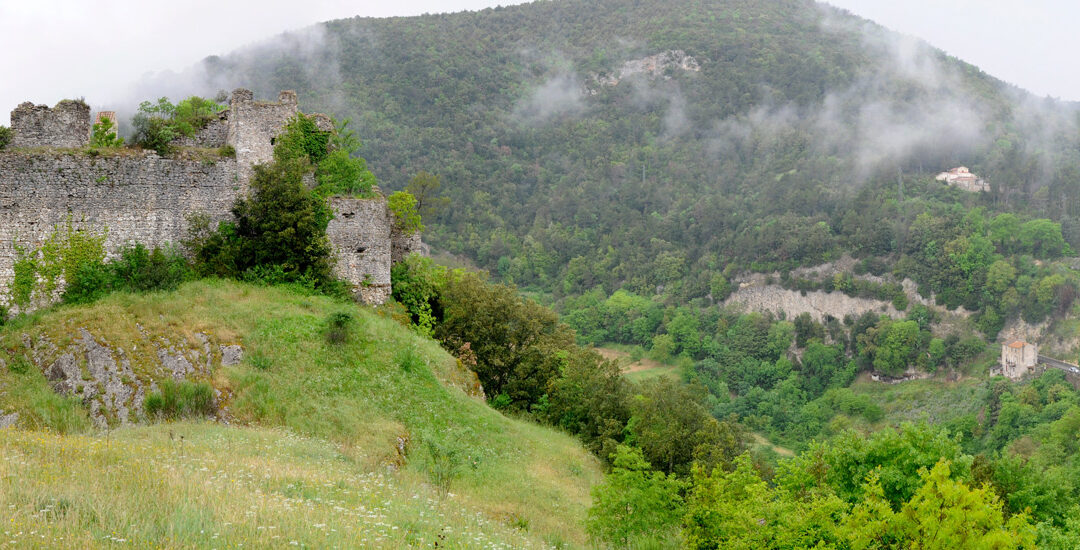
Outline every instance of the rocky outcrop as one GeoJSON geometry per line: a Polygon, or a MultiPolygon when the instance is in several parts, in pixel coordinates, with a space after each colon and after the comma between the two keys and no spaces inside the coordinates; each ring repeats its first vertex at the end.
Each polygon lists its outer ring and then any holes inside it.
{"type": "MultiPolygon", "coordinates": [[[[204,380],[211,377],[216,367],[239,364],[243,355],[242,346],[232,343],[220,343],[207,333],[196,333],[191,337],[152,336],[137,325],[140,337],[129,344],[129,349],[112,344],[82,328],[77,329],[78,337],[61,347],[43,335],[35,341],[25,334],[22,339],[22,349],[9,350],[13,356],[20,354],[41,370],[56,392],[78,398],[85,404],[94,423],[100,427],[115,424],[125,425],[145,418],[143,404],[147,395],[158,390],[157,382],[163,379],[188,380],[204,380]]],[[[14,424],[19,417],[0,414],[0,428],[6,423],[14,424]]]]}
{"type": "Polygon", "coordinates": [[[612,87],[617,85],[624,79],[638,75],[669,80],[675,71],[686,72],[700,72],[701,68],[697,59],[687,54],[682,50],[670,50],[653,55],[627,61],[619,68],[608,74],[592,74],[586,91],[590,96],[599,93],[599,87],[612,87]]]}
{"type": "Polygon", "coordinates": [[[869,311],[899,318],[903,316],[891,303],[871,299],[851,297],[839,292],[828,293],[821,291],[804,292],[788,290],[776,285],[751,285],[739,289],[733,293],[724,301],[725,305],[741,306],[748,310],[762,312],[784,313],[789,319],[808,312],[815,321],[823,322],[827,316],[842,320],[847,315],[858,316],[869,311]]]}

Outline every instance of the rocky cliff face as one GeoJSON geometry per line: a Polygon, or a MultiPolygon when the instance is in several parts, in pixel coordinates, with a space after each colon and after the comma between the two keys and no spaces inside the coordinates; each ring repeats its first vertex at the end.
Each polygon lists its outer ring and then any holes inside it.
{"type": "Polygon", "coordinates": [[[877,300],[851,297],[839,292],[828,293],[817,291],[802,293],[798,291],[788,290],[776,285],[754,285],[738,289],[725,300],[724,304],[741,306],[751,311],[783,313],[790,319],[807,312],[815,321],[823,322],[827,316],[842,320],[847,315],[858,316],[869,311],[898,318],[903,316],[890,303],[877,300]]]}
{"type": "MultiPolygon", "coordinates": [[[[24,333],[21,346],[7,351],[7,359],[0,355],[0,368],[8,368],[8,362],[25,361],[42,371],[56,393],[79,398],[86,406],[94,423],[103,428],[110,424],[127,424],[145,419],[143,404],[147,395],[158,390],[157,381],[168,378],[176,380],[197,380],[210,378],[217,367],[239,364],[243,356],[243,349],[238,343],[224,342],[208,333],[198,332],[191,335],[152,335],[136,323],[134,339],[125,346],[115,345],[93,334],[83,327],[78,328],[69,342],[56,342],[41,334],[36,341],[24,333]]],[[[226,402],[220,393],[216,398],[219,408],[226,402]]],[[[9,419],[13,424],[18,417],[9,419]]]]}

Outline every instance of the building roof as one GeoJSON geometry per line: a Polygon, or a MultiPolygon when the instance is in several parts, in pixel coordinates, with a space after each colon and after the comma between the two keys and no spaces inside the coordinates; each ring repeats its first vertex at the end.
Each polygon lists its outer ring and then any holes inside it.
{"type": "Polygon", "coordinates": [[[1019,340],[1009,343],[1008,346],[1010,347],[1019,349],[1024,347],[1029,344],[1025,342],[1019,340]]]}

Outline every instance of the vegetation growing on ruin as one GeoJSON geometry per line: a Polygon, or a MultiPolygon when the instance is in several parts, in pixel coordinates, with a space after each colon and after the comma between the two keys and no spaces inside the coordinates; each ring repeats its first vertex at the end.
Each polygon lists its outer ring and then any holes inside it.
{"type": "Polygon", "coordinates": [[[217,102],[196,96],[192,96],[175,105],[166,97],[161,97],[155,102],[145,101],[140,104],[138,111],[131,121],[134,131],[132,141],[138,146],[156,151],[160,156],[167,156],[172,150],[172,141],[182,136],[192,137],[198,131],[211,122],[225,107],[217,102]]]}
{"type": "Polygon", "coordinates": [[[111,118],[105,117],[93,125],[91,137],[89,145],[92,148],[118,148],[124,145],[124,139],[117,136],[116,126],[111,118]]]}
{"type": "Polygon", "coordinates": [[[106,237],[105,230],[75,226],[73,219],[69,216],[62,226],[56,226],[37,249],[17,248],[17,257],[13,265],[14,276],[9,288],[9,301],[24,310],[35,300],[50,301],[55,292],[65,284],[75,281],[82,271],[103,262],[105,255],[104,244],[106,237]]]}

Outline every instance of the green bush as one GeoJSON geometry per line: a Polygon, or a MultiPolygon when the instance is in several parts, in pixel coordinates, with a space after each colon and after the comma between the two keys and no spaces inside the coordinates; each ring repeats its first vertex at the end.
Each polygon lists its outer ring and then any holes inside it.
{"type": "Polygon", "coordinates": [[[327,154],[330,134],[318,129],[315,123],[315,119],[299,113],[287,123],[283,131],[274,141],[274,159],[280,163],[303,159],[307,160],[311,166],[316,166],[327,154]]]}
{"type": "Polygon", "coordinates": [[[327,321],[328,328],[326,338],[329,343],[336,345],[344,344],[349,341],[352,327],[355,323],[355,318],[351,313],[345,312],[337,312],[330,315],[327,321]]]}
{"type": "Polygon", "coordinates": [[[197,131],[205,127],[216,118],[218,113],[222,111],[225,107],[217,102],[197,96],[192,96],[180,102],[175,107],[172,122],[174,127],[178,133],[189,137],[193,136],[197,131]]]}
{"type": "Polygon", "coordinates": [[[448,492],[452,481],[459,476],[465,463],[462,451],[445,443],[439,443],[432,439],[425,439],[426,456],[424,462],[425,470],[433,486],[444,494],[448,492]]]}
{"type": "Polygon", "coordinates": [[[163,419],[172,419],[213,416],[216,412],[214,404],[213,389],[207,382],[175,381],[167,378],[159,384],[159,391],[150,394],[145,398],[144,405],[147,415],[152,418],[163,419]]]}
{"type": "MultiPolygon", "coordinates": [[[[316,175],[321,195],[347,194],[363,196],[371,196],[375,183],[375,177],[366,165],[366,161],[357,154],[361,146],[360,140],[347,127],[349,121],[347,120],[337,125],[336,130],[329,138],[329,151],[317,163],[316,175]]],[[[316,157],[311,157],[314,164],[316,157]]]]}
{"type": "Polygon", "coordinates": [[[0,150],[3,150],[11,141],[13,137],[14,132],[11,128],[4,126],[0,126],[0,150]]]}
{"type": "Polygon", "coordinates": [[[112,292],[145,292],[171,290],[176,289],[180,284],[193,278],[194,274],[185,257],[178,250],[154,248],[151,252],[141,243],[121,250],[119,257],[104,263],[98,262],[91,262],[83,264],[69,281],[62,298],[65,303],[90,303],[112,292]]]}
{"type": "Polygon", "coordinates": [[[416,198],[408,192],[400,191],[391,194],[388,198],[388,207],[395,217],[395,225],[402,233],[409,234],[423,231],[424,227],[417,206],[416,198]]]}
{"type": "Polygon", "coordinates": [[[174,106],[166,97],[161,97],[155,104],[148,101],[142,102],[137,113],[132,120],[134,131],[133,142],[146,149],[152,149],[162,156],[168,155],[172,149],[171,142],[182,135],[190,137],[205,126],[225,107],[215,102],[193,95],[174,106]]]}
{"type": "Polygon", "coordinates": [[[184,244],[194,255],[196,272],[205,276],[222,276],[274,284],[289,283],[337,295],[346,293],[345,287],[334,278],[332,272],[331,246],[325,231],[333,214],[324,198],[309,189],[303,178],[313,170],[309,157],[297,154],[310,146],[307,123],[300,123],[308,118],[300,116],[294,120],[276,142],[274,163],[256,166],[248,196],[238,199],[231,210],[235,221],[220,223],[216,230],[211,230],[209,219],[204,216],[190,218],[189,237],[184,244]]]}
{"type": "Polygon", "coordinates": [[[165,97],[160,97],[156,104],[146,101],[141,103],[138,111],[132,120],[132,126],[134,130],[133,139],[134,143],[145,149],[152,149],[162,156],[168,155],[171,151],[171,142],[180,135],[176,128],[171,122],[176,112],[176,107],[165,97]]]}
{"type": "Polygon", "coordinates": [[[123,138],[117,136],[116,128],[114,122],[108,117],[102,118],[101,122],[93,124],[90,146],[96,148],[118,148],[122,146],[124,142],[123,138]]]}

